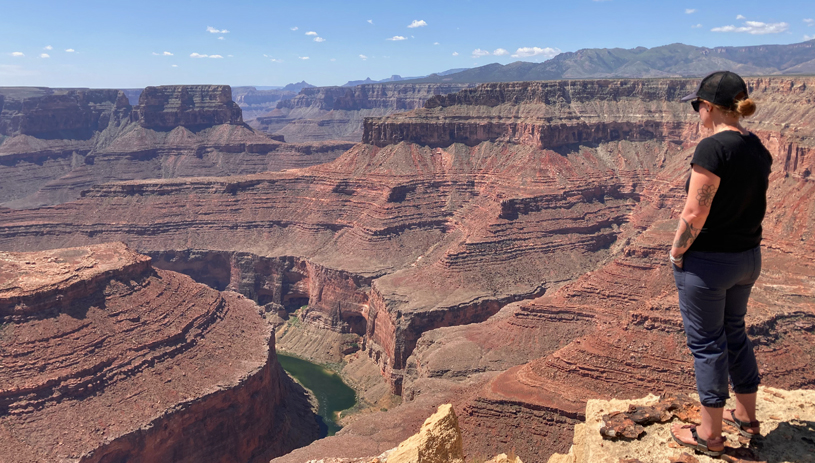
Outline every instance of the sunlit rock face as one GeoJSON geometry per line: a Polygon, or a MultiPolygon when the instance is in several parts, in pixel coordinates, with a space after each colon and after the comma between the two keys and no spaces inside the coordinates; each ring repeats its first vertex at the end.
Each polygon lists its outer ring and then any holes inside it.
{"type": "Polygon", "coordinates": [[[135,253],[119,242],[30,253],[0,253],[0,449],[0,459],[7,462],[72,460],[86,462],[119,461],[265,461],[316,439],[318,430],[305,397],[282,371],[274,353],[274,340],[255,303],[236,293],[221,293],[178,273],[152,268],[149,257],[135,253]]]}

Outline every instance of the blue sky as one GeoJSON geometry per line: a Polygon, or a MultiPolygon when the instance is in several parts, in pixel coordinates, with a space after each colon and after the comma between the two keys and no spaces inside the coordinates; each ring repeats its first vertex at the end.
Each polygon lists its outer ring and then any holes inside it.
{"type": "Polygon", "coordinates": [[[137,2],[95,1],[0,1],[0,86],[20,86],[135,88],[150,85],[210,83],[237,85],[282,85],[303,80],[315,85],[341,85],[347,81],[366,78],[383,79],[391,75],[418,76],[453,68],[472,67],[495,62],[544,61],[559,51],[575,51],[582,48],[651,47],[679,42],[699,46],[779,44],[797,43],[815,37],[815,4],[812,0],[738,1],[573,0],[556,2],[516,0],[512,2],[424,0],[400,1],[307,0],[291,1],[141,1],[137,2]]]}

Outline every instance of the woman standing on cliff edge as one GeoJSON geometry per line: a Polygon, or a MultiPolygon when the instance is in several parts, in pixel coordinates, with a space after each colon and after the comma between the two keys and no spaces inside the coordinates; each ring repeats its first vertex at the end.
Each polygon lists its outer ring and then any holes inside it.
{"type": "Polygon", "coordinates": [[[724,452],[723,421],[735,425],[743,436],[752,437],[759,434],[759,423],[755,420],[756,396],[760,379],[752,344],[746,335],[744,319],[751,290],[761,270],[760,242],[762,238],[762,223],[766,208],[766,195],[772,159],[770,154],[757,137],[742,126],[740,120],[753,114],[757,107],[748,96],[746,84],[740,76],[728,71],[720,71],[709,75],[703,79],[694,93],[683,98],[699,113],[702,125],[714,133],[698,144],[691,162],[692,169],[686,188],[688,194],[670,253],[688,345],[693,355],[697,386],[701,404],[702,425],[698,427],[675,423],[670,430],[676,442],[712,456],[719,456],[724,452]],[[724,410],[725,402],[729,398],[728,378],[735,392],[736,408],[724,410]]]}

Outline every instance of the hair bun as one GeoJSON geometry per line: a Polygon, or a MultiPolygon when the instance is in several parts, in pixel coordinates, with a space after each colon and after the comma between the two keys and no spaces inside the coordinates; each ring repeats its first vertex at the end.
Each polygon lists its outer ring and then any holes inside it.
{"type": "Polygon", "coordinates": [[[742,117],[748,117],[754,114],[756,110],[756,105],[751,98],[745,98],[747,99],[740,100],[736,102],[736,112],[742,117]]]}

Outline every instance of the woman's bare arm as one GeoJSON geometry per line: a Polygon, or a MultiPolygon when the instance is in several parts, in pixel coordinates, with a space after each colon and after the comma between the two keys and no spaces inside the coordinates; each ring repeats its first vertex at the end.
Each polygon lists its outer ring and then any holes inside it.
{"type": "MultiPolygon", "coordinates": [[[[681,257],[691,245],[698,235],[707,219],[713,199],[720,184],[720,178],[711,172],[704,168],[694,165],[691,174],[688,197],[680,217],[678,227],[670,254],[675,258],[681,257]]],[[[683,263],[679,261],[676,265],[681,268],[683,263]]]]}

